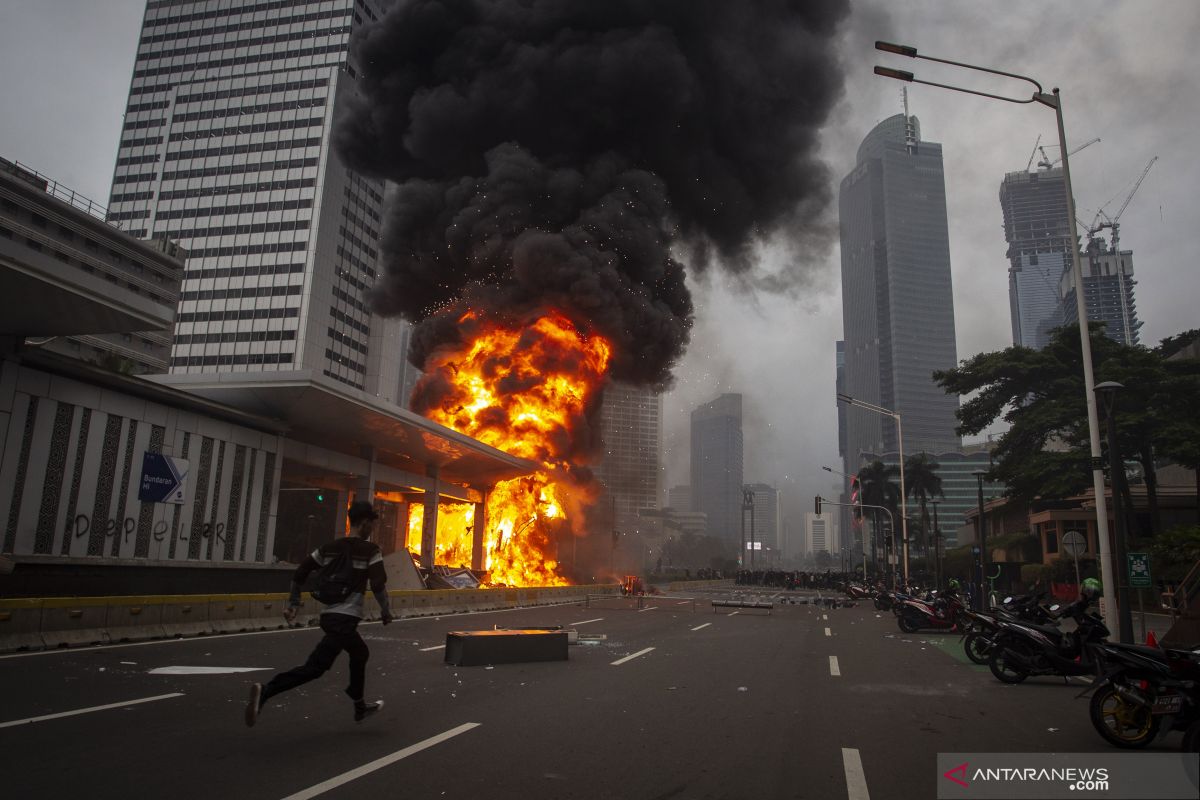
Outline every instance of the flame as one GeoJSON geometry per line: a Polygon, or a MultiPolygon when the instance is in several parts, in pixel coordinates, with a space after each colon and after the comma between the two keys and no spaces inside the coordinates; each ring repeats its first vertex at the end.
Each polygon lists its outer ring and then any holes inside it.
{"type": "MultiPolygon", "coordinates": [[[[598,391],[605,383],[612,348],[604,338],[584,335],[564,314],[550,311],[525,324],[483,318],[470,311],[458,319],[464,344],[458,349],[437,351],[425,365],[424,375],[414,391],[414,407],[430,419],[511,454],[540,463],[544,468],[532,475],[497,484],[488,496],[484,539],[485,563],[491,585],[528,586],[566,585],[569,581],[560,573],[556,549],[566,536],[583,534],[583,510],[596,496],[592,485],[572,478],[572,466],[586,459],[590,442],[585,435],[598,391]]],[[[464,522],[440,524],[445,504],[439,508],[438,559],[442,560],[444,534],[446,558],[470,565],[471,541],[464,522]]],[[[409,540],[411,549],[414,529],[419,550],[420,524],[410,515],[409,540]]]]}

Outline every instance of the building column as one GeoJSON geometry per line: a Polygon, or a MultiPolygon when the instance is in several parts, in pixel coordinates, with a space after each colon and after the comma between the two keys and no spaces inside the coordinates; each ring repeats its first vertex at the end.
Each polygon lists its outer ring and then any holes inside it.
{"type": "Polygon", "coordinates": [[[432,479],[430,488],[425,492],[422,528],[421,557],[421,563],[423,568],[430,570],[434,568],[436,553],[436,541],[440,488],[438,479],[439,471],[437,465],[428,465],[427,470],[427,476],[432,479]]]}
{"type": "Polygon", "coordinates": [[[481,501],[474,504],[474,511],[472,537],[472,570],[477,572],[484,570],[484,563],[485,551],[484,544],[487,527],[487,519],[486,506],[488,498],[488,489],[481,489],[481,501]]]}

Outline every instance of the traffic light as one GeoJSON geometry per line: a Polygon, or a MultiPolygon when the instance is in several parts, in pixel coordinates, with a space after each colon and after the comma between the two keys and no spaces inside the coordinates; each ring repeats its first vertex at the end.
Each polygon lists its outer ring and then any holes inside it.
{"type": "Polygon", "coordinates": [[[320,493],[316,494],[316,501],[319,502],[323,502],[325,498],[324,494],[323,493],[320,493]]]}
{"type": "Polygon", "coordinates": [[[822,499],[819,495],[815,497],[815,513],[819,516],[822,512],[821,505],[822,507],[822,499]]]}

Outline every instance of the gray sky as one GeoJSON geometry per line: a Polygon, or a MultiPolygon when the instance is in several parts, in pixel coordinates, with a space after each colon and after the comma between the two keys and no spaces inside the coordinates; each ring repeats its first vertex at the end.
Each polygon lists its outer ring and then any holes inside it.
{"type": "MultiPolygon", "coordinates": [[[[1071,159],[1079,217],[1087,222],[1102,204],[1114,213],[1152,155],[1160,157],[1122,218],[1122,247],[1134,250],[1138,310],[1145,344],[1199,325],[1200,271],[1195,268],[1195,246],[1187,245],[1198,217],[1192,197],[1200,183],[1194,140],[1200,127],[1200,90],[1190,46],[1200,39],[1200,4],[1192,0],[1080,0],[1068,4],[1011,0],[1002,4],[942,0],[859,1],[843,35],[846,94],[827,129],[823,149],[834,187],[852,167],[857,146],[873,125],[901,110],[901,83],[872,75],[875,63],[911,70],[924,79],[1001,91],[1008,89],[968,72],[874,52],[875,38],[915,45],[924,53],[1019,72],[1062,89],[1069,147],[1099,136],[1102,140],[1071,159]]],[[[840,262],[836,244],[827,252],[788,255],[782,247],[764,250],[764,269],[801,273],[795,295],[777,296],[738,290],[717,274],[696,283],[697,321],[690,350],[677,370],[678,386],[665,399],[667,485],[687,482],[689,411],[725,391],[745,395],[746,481],[776,484],[790,495],[789,509],[807,510],[813,494],[828,491],[835,481],[819,465],[837,466],[834,342],[841,337],[840,262]]],[[[0,28],[0,156],[26,164],[102,204],[107,199],[144,3],[140,0],[0,0],[4,23],[0,28]]],[[[1017,106],[913,84],[909,91],[910,110],[920,118],[923,139],[943,144],[959,358],[1011,345],[1005,250],[997,192],[1004,173],[1024,167],[1039,133],[1044,144],[1057,142],[1054,113],[1039,105],[1017,106]]],[[[1015,95],[1027,96],[1026,84],[1012,84],[1015,95]]],[[[832,209],[820,225],[837,225],[832,209]]]]}

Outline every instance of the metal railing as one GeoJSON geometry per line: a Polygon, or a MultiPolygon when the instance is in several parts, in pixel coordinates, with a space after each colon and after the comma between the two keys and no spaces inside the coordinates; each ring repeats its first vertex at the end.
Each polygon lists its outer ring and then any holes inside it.
{"type": "Polygon", "coordinates": [[[1171,591],[1161,593],[1161,605],[1163,609],[1169,611],[1172,617],[1183,616],[1189,612],[1189,597],[1200,590],[1200,561],[1198,561],[1180,583],[1171,591]]]}
{"type": "Polygon", "coordinates": [[[0,160],[0,167],[11,174],[43,189],[46,193],[119,229],[126,230],[120,222],[108,220],[107,208],[99,204],[30,167],[19,162],[9,162],[0,160]]]}

